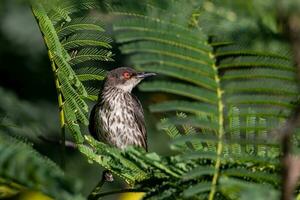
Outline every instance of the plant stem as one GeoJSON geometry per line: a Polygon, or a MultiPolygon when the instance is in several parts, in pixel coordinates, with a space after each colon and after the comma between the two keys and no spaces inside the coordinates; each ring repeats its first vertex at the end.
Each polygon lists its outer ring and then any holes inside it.
{"type": "Polygon", "coordinates": [[[99,194],[101,189],[104,184],[104,183],[108,181],[109,182],[113,181],[113,177],[112,180],[107,179],[106,174],[110,173],[109,172],[108,170],[105,170],[102,172],[102,176],[100,181],[92,191],[88,197],[88,200],[92,200],[93,199],[99,194]]]}
{"type": "Polygon", "coordinates": [[[87,199],[89,200],[98,199],[97,196],[97,194],[98,196],[101,189],[105,182],[105,178],[103,176],[102,179],[100,181],[90,194],[87,199]]]}
{"type": "Polygon", "coordinates": [[[64,169],[65,169],[65,139],[65,119],[63,109],[63,103],[64,105],[63,97],[62,93],[60,89],[60,84],[56,73],[57,69],[55,64],[53,60],[53,57],[50,51],[48,51],[48,54],[51,61],[52,70],[54,75],[56,89],[58,98],[59,114],[60,125],[61,133],[61,143],[60,141],[61,149],[61,168],[64,169]]]}
{"type": "MultiPolygon", "coordinates": [[[[282,179],[281,196],[281,200],[289,200],[294,199],[294,193],[300,174],[300,160],[299,156],[292,156],[292,147],[291,142],[292,136],[295,132],[295,129],[299,126],[300,122],[300,105],[298,104],[293,113],[279,132],[279,134],[281,137],[282,155],[281,159],[282,167],[282,179]]],[[[300,16],[297,11],[291,10],[284,8],[283,0],[278,2],[278,18],[283,26],[283,31],[291,46],[293,51],[294,61],[297,67],[298,75],[298,82],[300,79],[300,16]]],[[[297,8],[296,0],[295,2],[295,8],[297,8]]]]}
{"type": "Polygon", "coordinates": [[[213,200],[216,192],[216,189],[219,177],[221,162],[221,156],[223,149],[223,145],[222,141],[224,133],[224,117],[223,115],[224,105],[222,101],[222,98],[223,92],[221,88],[220,81],[220,79],[218,75],[218,70],[214,63],[213,67],[215,72],[215,80],[218,86],[217,92],[218,102],[218,121],[219,125],[218,134],[217,155],[217,159],[215,165],[215,170],[214,175],[212,181],[211,189],[209,195],[209,200],[213,200]]]}
{"type": "MultiPolygon", "coordinates": [[[[65,122],[63,108],[63,99],[61,91],[59,89],[58,95],[59,111],[60,120],[61,136],[61,144],[60,142],[61,148],[61,165],[62,169],[65,169],[65,149],[66,151],[65,145],[66,141],[65,134],[65,122]]],[[[57,77],[56,80],[58,83],[57,77]]]]}
{"type": "Polygon", "coordinates": [[[114,191],[100,193],[96,195],[91,199],[88,200],[97,200],[101,197],[107,196],[110,195],[122,193],[133,192],[145,192],[144,190],[132,189],[124,189],[120,190],[112,190],[114,191]]]}

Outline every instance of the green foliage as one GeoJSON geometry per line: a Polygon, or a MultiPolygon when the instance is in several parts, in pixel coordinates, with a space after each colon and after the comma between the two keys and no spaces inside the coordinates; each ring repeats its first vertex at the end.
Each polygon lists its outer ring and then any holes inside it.
{"type": "Polygon", "coordinates": [[[79,124],[88,125],[87,117],[88,109],[86,102],[87,99],[97,100],[95,93],[98,93],[98,89],[92,88],[87,81],[102,80],[105,73],[103,69],[99,69],[87,62],[92,61],[111,61],[112,52],[108,51],[110,39],[105,36],[101,36],[103,29],[98,25],[98,21],[91,20],[86,18],[72,18],[72,13],[79,10],[77,8],[89,8],[93,7],[92,1],[82,2],[83,5],[72,4],[65,4],[71,7],[63,7],[65,3],[47,7],[48,4],[34,3],[32,8],[33,13],[37,20],[45,41],[54,74],[56,86],[58,93],[58,100],[60,108],[60,116],[62,131],[66,125],[72,135],[77,145],[79,151],[86,155],[88,159],[100,164],[103,167],[110,170],[131,184],[148,180],[154,176],[163,177],[169,177],[169,175],[178,176],[174,171],[176,169],[170,169],[167,164],[160,163],[160,157],[151,155],[146,156],[138,151],[128,152],[121,152],[114,148],[108,146],[89,137],[85,137],[79,124]],[[87,34],[80,31],[88,31],[92,33],[87,34]],[[85,142],[90,145],[83,144],[85,142]],[[146,173],[151,170],[151,173],[146,173]]]}
{"type": "MultiPolygon", "coordinates": [[[[279,54],[266,51],[256,51],[231,42],[232,38],[220,39],[223,32],[213,31],[200,21],[206,18],[202,13],[209,9],[207,1],[149,0],[144,1],[126,0],[119,1],[115,0],[107,1],[109,11],[118,19],[113,25],[113,29],[123,54],[128,54],[132,64],[139,70],[156,72],[161,75],[157,80],[142,84],[140,90],[148,92],[159,92],[172,94],[172,99],[149,106],[152,112],[167,113],[165,118],[156,126],[166,132],[172,138],[171,147],[175,152],[174,156],[164,157],[154,153],[147,153],[140,149],[130,147],[123,151],[108,146],[85,135],[84,128],[88,123],[88,107],[87,100],[96,100],[99,90],[89,83],[103,80],[106,72],[98,63],[112,61],[111,39],[105,35],[103,25],[88,11],[99,6],[95,0],[56,0],[54,1],[32,2],[32,10],[44,39],[47,48],[57,90],[60,113],[60,122],[63,138],[65,129],[72,134],[79,151],[92,161],[111,171],[126,181],[133,187],[146,191],[145,199],[240,199],[278,197],[280,163],[278,158],[280,154],[279,146],[271,130],[282,124],[295,106],[292,102],[297,99],[298,92],[294,67],[287,53],[279,54]],[[257,192],[251,197],[253,189],[257,192]]],[[[0,160],[5,186],[13,182],[11,192],[18,191],[24,187],[40,190],[58,199],[82,198],[78,193],[78,189],[65,179],[61,171],[49,161],[45,161],[27,145],[15,140],[3,137],[0,143],[0,160]],[[12,176],[16,173],[20,173],[20,179],[12,176]],[[27,166],[23,171],[18,166],[27,166]]]]}
{"type": "Polygon", "coordinates": [[[88,124],[88,107],[83,98],[91,98],[86,90],[82,81],[86,82],[91,80],[95,80],[103,79],[103,75],[102,70],[98,70],[96,65],[86,68],[87,61],[111,61],[111,53],[108,49],[112,47],[108,44],[112,41],[107,37],[103,35],[103,28],[98,24],[98,20],[91,17],[81,17],[75,14],[84,9],[89,9],[97,6],[96,1],[83,1],[78,3],[71,1],[57,1],[54,7],[47,2],[41,3],[32,3],[32,9],[33,13],[37,20],[41,31],[44,37],[44,40],[47,47],[52,68],[55,78],[61,112],[64,116],[61,120],[61,127],[67,127],[74,136],[76,143],[83,143],[84,139],[80,130],[79,123],[88,124]],[[78,74],[76,72],[73,68],[77,68],[78,74]]]}
{"type": "MultiPolygon", "coordinates": [[[[221,178],[225,176],[239,178],[242,183],[253,182],[258,189],[260,184],[270,184],[275,191],[279,184],[279,179],[268,180],[268,177],[273,176],[279,171],[279,162],[271,162],[271,158],[278,158],[279,152],[277,141],[271,141],[273,137],[269,131],[281,124],[290,113],[294,106],[291,102],[296,101],[298,92],[295,69],[289,57],[274,53],[262,52],[244,48],[226,41],[224,42],[205,34],[194,20],[193,12],[173,15],[172,10],[176,7],[182,10],[197,11],[199,7],[189,2],[171,1],[165,7],[147,0],[138,10],[115,7],[110,8],[114,14],[122,16],[120,20],[114,24],[117,41],[122,44],[120,48],[123,53],[129,54],[133,66],[140,70],[156,72],[166,78],[162,80],[145,83],[140,86],[141,91],[156,92],[163,92],[177,95],[176,100],[168,101],[152,105],[149,109],[155,112],[186,112],[186,117],[170,117],[159,124],[158,128],[165,130],[172,137],[178,138],[173,143],[173,148],[180,151],[182,155],[177,155],[186,161],[194,160],[199,166],[185,176],[195,178],[195,174],[199,174],[196,180],[192,178],[191,182],[179,183],[172,187],[172,193],[176,193],[177,198],[222,199],[228,195],[222,189],[228,183],[221,178]],[[185,125],[193,129],[192,133],[188,134],[185,125]],[[156,13],[165,13],[162,17],[156,13]],[[198,144],[192,144],[199,140],[198,144]]],[[[166,187],[155,198],[164,199],[168,197],[160,195],[167,193],[171,196],[170,187],[166,187]]]]}
{"type": "Polygon", "coordinates": [[[0,183],[1,187],[6,187],[6,190],[1,190],[0,197],[5,197],[12,196],[20,192],[30,189],[40,191],[56,199],[75,199],[77,200],[84,199],[80,194],[81,185],[75,180],[65,177],[64,172],[53,162],[41,155],[32,148],[30,144],[27,144],[16,139],[5,135],[6,134],[0,131],[0,183]]]}
{"type": "MultiPolygon", "coordinates": [[[[97,148],[91,144],[94,148],[83,144],[85,138],[79,124],[88,125],[88,107],[86,101],[88,99],[96,100],[95,94],[98,90],[89,85],[89,81],[98,80],[103,80],[105,72],[103,68],[99,68],[93,61],[112,61],[112,53],[107,49],[111,47],[109,44],[110,39],[102,34],[104,30],[99,24],[99,21],[90,17],[78,17],[75,13],[83,9],[98,7],[95,1],[84,1],[77,3],[73,1],[59,1],[55,4],[50,6],[46,3],[33,3],[32,7],[33,13],[37,20],[46,45],[48,49],[48,53],[54,75],[56,87],[58,94],[58,99],[60,110],[60,123],[63,131],[66,126],[78,145],[78,150],[85,154],[88,158],[97,162],[106,168],[111,170],[122,177],[130,183],[132,183],[146,176],[145,172],[140,169],[133,164],[131,165],[123,159],[119,151],[112,148],[108,148],[105,144],[99,142],[97,148]],[[128,174],[121,174],[122,170],[128,165],[128,174]],[[87,92],[92,91],[92,95],[87,92]]],[[[92,143],[89,139],[87,142],[92,143]]]]}
{"type": "Polygon", "coordinates": [[[57,107],[49,104],[40,102],[33,105],[27,101],[21,100],[14,94],[0,87],[0,130],[10,135],[28,140],[32,142],[38,142],[37,138],[42,135],[45,137],[49,136],[51,133],[56,132],[59,127],[57,117],[57,107]],[[49,113],[45,116],[45,112],[49,113]]]}
{"type": "Polygon", "coordinates": [[[222,183],[222,187],[221,189],[227,198],[232,199],[236,199],[247,200],[256,199],[260,200],[269,199],[278,199],[279,197],[278,191],[274,190],[274,188],[270,187],[267,185],[262,185],[252,184],[248,182],[244,182],[239,180],[225,177],[221,177],[220,182],[222,183]]]}

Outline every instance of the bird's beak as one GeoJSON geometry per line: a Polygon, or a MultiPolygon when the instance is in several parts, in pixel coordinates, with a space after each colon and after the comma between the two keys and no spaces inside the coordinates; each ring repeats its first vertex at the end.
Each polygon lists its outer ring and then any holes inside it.
{"type": "Polygon", "coordinates": [[[137,73],[136,77],[139,78],[144,78],[157,75],[156,73],[144,72],[141,72],[137,73]]]}

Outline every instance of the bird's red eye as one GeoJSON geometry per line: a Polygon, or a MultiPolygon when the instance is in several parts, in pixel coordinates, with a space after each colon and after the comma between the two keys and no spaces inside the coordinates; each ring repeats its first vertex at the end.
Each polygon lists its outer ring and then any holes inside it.
{"type": "Polygon", "coordinates": [[[125,79],[129,79],[131,76],[132,75],[128,72],[124,72],[123,75],[123,76],[125,79]]]}

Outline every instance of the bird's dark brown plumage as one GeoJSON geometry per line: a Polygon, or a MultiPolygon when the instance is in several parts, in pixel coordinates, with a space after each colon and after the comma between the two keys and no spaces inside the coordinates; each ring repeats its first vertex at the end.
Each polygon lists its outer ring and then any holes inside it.
{"type": "Polygon", "coordinates": [[[91,111],[89,129],[90,133],[97,139],[114,146],[123,149],[130,145],[139,146],[147,150],[147,136],[145,126],[143,109],[141,104],[137,98],[130,91],[144,78],[148,76],[154,75],[154,73],[139,73],[130,68],[118,68],[109,72],[106,79],[98,101],[91,111]]]}

